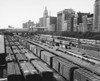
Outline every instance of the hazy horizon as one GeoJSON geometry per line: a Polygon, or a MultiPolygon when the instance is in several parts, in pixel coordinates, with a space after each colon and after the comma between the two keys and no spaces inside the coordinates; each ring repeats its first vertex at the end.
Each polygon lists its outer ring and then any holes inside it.
{"type": "Polygon", "coordinates": [[[9,24],[10,25],[16,28],[18,28],[16,27],[20,28],[22,27],[22,23],[24,23],[28,21],[29,20],[34,21],[35,23],[39,21],[39,18],[43,16],[43,12],[45,8],[45,6],[47,6],[48,12],[49,14],[50,12],[51,16],[57,16],[57,12],[61,11],[65,9],[70,9],[70,8],[74,10],[76,12],[80,12],[78,11],[86,13],[91,12],[89,13],[94,13],[94,4],[95,0],[72,0],[74,1],[70,0],[0,0],[0,13],[1,11],[0,16],[0,29],[3,28],[7,28],[9,24]]]}

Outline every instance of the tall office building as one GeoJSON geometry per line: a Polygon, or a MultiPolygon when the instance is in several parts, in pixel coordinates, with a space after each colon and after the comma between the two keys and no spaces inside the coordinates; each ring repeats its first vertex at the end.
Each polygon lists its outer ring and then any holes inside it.
{"type": "Polygon", "coordinates": [[[74,10],[72,9],[66,9],[57,13],[57,31],[73,31],[73,17],[75,14],[74,10]]]}
{"type": "Polygon", "coordinates": [[[93,14],[90,14],[87,19],[87,28],[88,32],[93,32],[92,28],[93,30],[93,14]]]}
{"type": "Polygon", "coordinates": [[[95,0],[94,8],[94,12],[93,25],[93,32],[100,32],[100,0],[95,0]]]}
{"type": "Polygon", "coordinates": [[[47,27],[47,23],[46,25],[47,22],[46,22],[48,15],[48,11],[46,6],[43,14],[43,26],[46,27],[47,27]]]}
{"type": "Polygon", "coordinates": [[[92,32],[93,24],[93,14],[87,13],[78,12],[77,14],[78,15],[74,17],[74,31],[79,32],[92,32]]]}
{"type": "Polygon", "coordinates": [[[39,26],[42,27],[47,27],[47,23],[48,11],[46,6],[45,9],[43,13],[43,17],[39,18],[39,26]]]}
{"type": "Polygon", "coordinates": [[[39,26],[42,27],[43,27],[43,17],[39,18],[39,26]]]}
{"type": "Polygon", "coordinates": [[[56,31],[57,23],[57,17],[49,16],[47,19],[47,27],[49,31],[56,31]]]}
{"type": "Polygon", "coordinates": [[[73,31],[76,32],[78,32],[78,23],[77,25],[78,21],[78,14],[75,14],[74,18],[73,22],[74,21],[73,23],[74,27],[73,31]]]}

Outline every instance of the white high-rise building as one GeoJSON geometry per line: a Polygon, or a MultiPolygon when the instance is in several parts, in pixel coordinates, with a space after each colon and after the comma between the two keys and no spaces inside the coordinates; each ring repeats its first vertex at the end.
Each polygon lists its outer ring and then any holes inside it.
{"type": "Polygon", "coordinates": [[[57,13],[57,31],[73,31],[73,24],[72,19],[75,14],[75,11],[72,9],[65,9],[57,13]]]}
{"type": "Polygon", "coordinates": [[[94,13],[93,26],[93,32],[100,32],[100,0],[96,0],[94,6],[94,13]]]}
{"type": "Polygon", "coordinates": [[[43,14],[43,26],[46,27],[47,27],[47,26],[46,22],[47,23],[48,11],[46,6],[43,14]]]}

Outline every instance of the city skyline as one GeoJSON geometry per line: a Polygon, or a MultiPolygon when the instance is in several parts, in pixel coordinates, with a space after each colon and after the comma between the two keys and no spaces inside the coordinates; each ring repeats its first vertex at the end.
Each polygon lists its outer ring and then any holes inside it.
{"type": "Polygon", "coordinates": [[[42,1],[38,0],[0,0],[0,13],[1,11],[0,16],[0,29],[3,28],[7,28],[8,26],[9,25],[10,25],[16,28],[22,28],[22,23],[27,22],[29,20],[34,21],[35,23],[39,21],[39,18],[43,17],[43,12],[45,8],[46,5],[48,10],[49,15],[53,16],[57,16],[57,12],[61,11],[65,9],[70,9],[70,8],[74,10],[76,12],[80,12],[78,11],[86,13],[91,12],[89,13],[94,13],[94,6],[95,0],[87,0],[89,1],[83,0],[73,0],[75,1],[69,0],[40,0],[42,1]]]}

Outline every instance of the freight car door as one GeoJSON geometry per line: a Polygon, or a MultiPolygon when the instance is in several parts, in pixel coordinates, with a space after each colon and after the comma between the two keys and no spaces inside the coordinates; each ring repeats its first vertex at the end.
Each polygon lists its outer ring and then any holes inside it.
{"type": "Polygon", "coordinates": [[[55,69],[58,73],[58,60],[55,58],[53,58],[53,69],[55,69]]]}
{"type": "Polygon", "coordinates": [[[81,81],[81,74],[79,72],[75,70],[74,73],[74,80],[72,81],[81,81]]]}
{"type": "Polygon", "coordinates": [[[63,69],[62,74],[68,81],[70,80],[70,67],[68,66],[63,65],[62,71],[63,69]]]}

